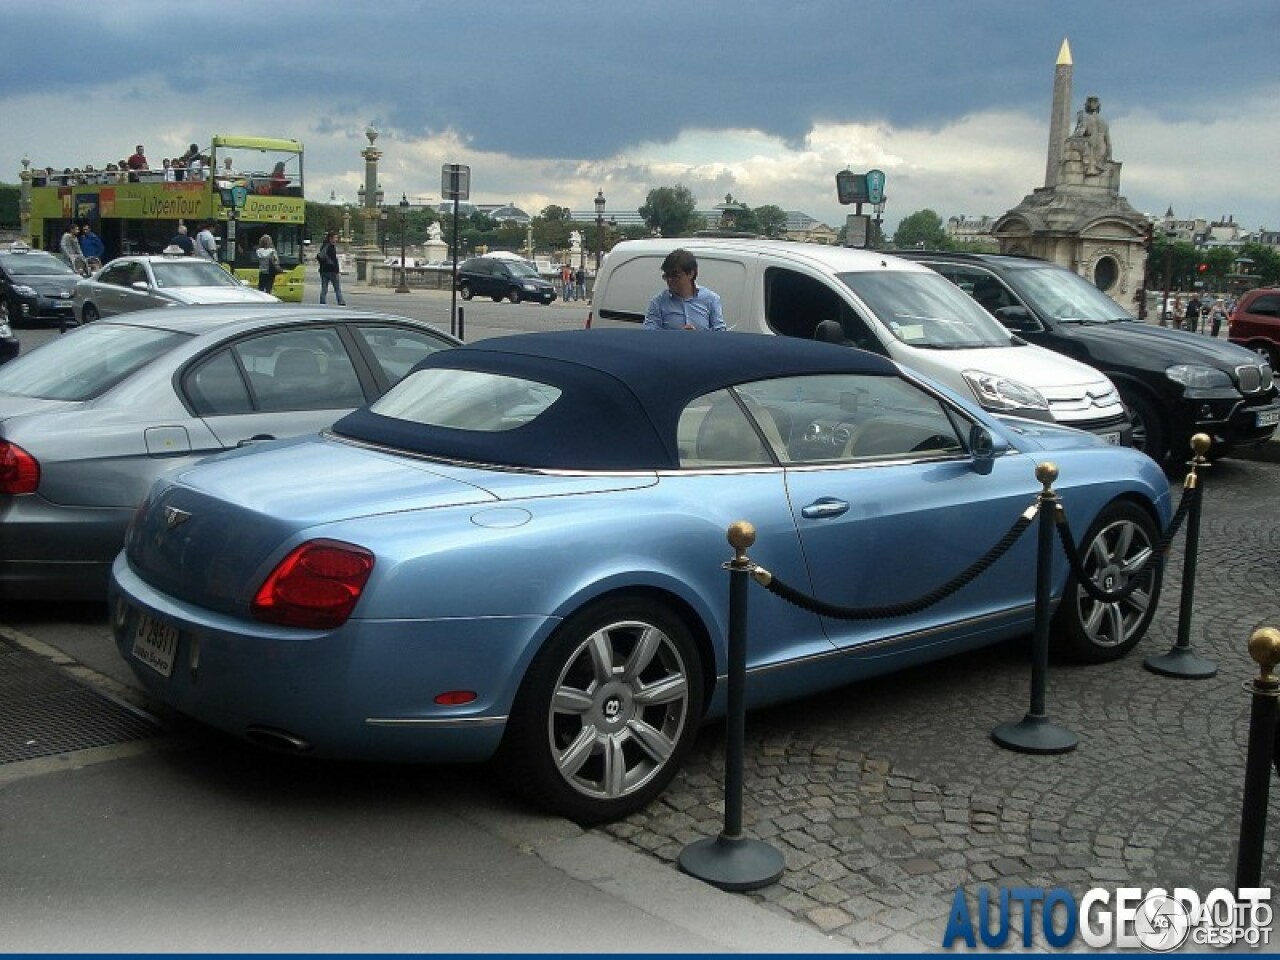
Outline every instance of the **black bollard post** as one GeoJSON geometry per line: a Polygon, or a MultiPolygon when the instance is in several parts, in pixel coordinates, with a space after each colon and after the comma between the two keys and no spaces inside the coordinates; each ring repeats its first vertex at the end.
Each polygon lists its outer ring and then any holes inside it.
{"type": "Polygon", "coordinates": [[[460,306],[457,309],[457,337],[461,340],[465,340],[464,315],[464,308],[460,306]]]}
{"type": "Polygon", "coordinates": [[[1046,709],[1049,634],[1052,598],[1052,569],[1056,515],[1059,500],[1051,485],[1058,475],[1057,466],[1049,461],[1036,466],[1036,478],[1044,487],[1039,496],[1039,528],[1038,533],[1034,631],[1032,647],[1032,685],[1030,709],[1021,721],[1001,724],[993,730],[991,736],[998,745],[1018,752],[1042,754],[1066,753],[1076,748],[1079,740],[1072,732],[1049,721],[1046,709]]]}
{"type": "Polygon", "coordinates": [[[678,859],[680,870],[723,890],[744,891],[757,889],[775,882],[783,873],[784,861],[780,852],[764,841],[742,837],[742,824],[745,735],[745,697],[747,606],[750,573],[754,566],[745,552],[755,541],[755,528],[747,521],[738,521],[729,527],[728,540],[735,550],[735,558],[724,566],[730,573],[728,636],[728,685],[727,694],[724,828],[717,838],[694,841],[683,849],[678,859]]]}
{"type": "Polygon", "coordinates": [[[1184,496],[1192,496],[1186,519],[1186,535],[1177,636],[1174,646],[1164,654],[1147,657],[1143,664],[1149,671],[1166,676],[1191,679],[1213,677],[1217,672],[1216,663],[1200,656],[1192,648],[1190,639],[1197,560],[1203,487],[1197,471],[1208,467],[1206,455],[1212,441],[1206,434],[1196,434],[1191,441],[1193,455],[1184,484],[1184,496]]]}
{"type": "Polygon", "coordinates": [[[1280,695],[1280,678],[1273,672],[1280,661],[1280,631],[1275,628],[1260,628],[1251,635],[1248,646],[1250,655],[1260,667],[1260,674],[1255,680],[1245,683],[1243,688],[1252,693],[1252,699],[1240,835],[1237,856],[1236,889],[1260,886],[1271,767],[1276,739],[1277,699],[1280,695]]]}

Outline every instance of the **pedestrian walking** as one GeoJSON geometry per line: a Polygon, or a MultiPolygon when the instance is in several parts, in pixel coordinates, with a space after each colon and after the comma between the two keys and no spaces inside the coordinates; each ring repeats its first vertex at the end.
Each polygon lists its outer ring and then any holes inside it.
{"type": "Polygon", "coordinates": [[[561,288],[561,293],[563,300],[567,302],[573,298],[574,290],[574,271],[570,264],[563,264],[560,272],[561,288]]]}
{"type": "Polygon", "coordinates": [[[336,235],[334,231],[328,231],[325,236],[316,257],[319,268],[321,285],[320,294],[320,304],[326,303],[328,288],[332,285],[337,305],[345,305],[340,282],[340,268],[337,250],[335,245],[336,235]]]}
{"type": "Polygon", "coordinates": [[[271,294],[275,278],[282,270],[277,252],[269,235],[263,234],[258,243],[256,250],[256,255],[258,259],[258,270],[259,274],[258,289],[271,294]]]}
{"type": "Polygon", "coordinates": [[[75,222],[68,222],[60,241],[60,251],[64,259],[73,269],[77,269],[77,263],[83,264],[83,254],[77,234],[77,228],[75,222]]]}
{"type": "Polygon", "coordinates": [[[671,329],[725,331],[726,327],[719,295],[706,287],[699,287],[696,282],[698,270],[697,260],[691,252],[682,248],[671,251],[662,262],[661,269],[666,288],[655,296],[648,305],[643,325],[645,329],[671,329]]]}
{"type": "Polygon", "coordinates": [[[580,266],[575,273],[575,299],[586,301],[587,297],[586,288],[586,276],[585,269],[580,266]]]}
{"type": "Polygon", "coordinates": [[[1223,298],[1217,297],[1209,310],[1210,335],[1214,338],[1218,338],[1223,321],[1227,318],[1228,314],[1226,304],[1223,298]]]}
{"type": "Polygon", "coordinates": [[[211,261],[217,262],[217,241],[212,231],[212,225],[210,221],[202,223],[195,239],[195,250],[196,254],[211,261]]]}
{"type": "Polygon", "coordinates": [[[1197,332],[1198,327],[1201,316],[1201,302],[1196,294],[1193,294],[1186,306],[1183,323],[1183,328],[1193,333],[1197,332]]]}
{"type": "Polygon", "coordinates": [[[177,232],[169,242],[169,246],[174,246],[179,248],[185,256],[192,256],[195,251],[195,245],[188,233],[188,229],[185,224],[179,224],[177,232]]]}
{"type": "Polygon", "coordinates": [[[95,233],[88,223],[83,226],[79,240],[82,253],[86,260],[88,268],[96,269],[92,262],[96,260],[99,267],[101,265],[105,252],[104,243],[99,235],[95,233]]]}

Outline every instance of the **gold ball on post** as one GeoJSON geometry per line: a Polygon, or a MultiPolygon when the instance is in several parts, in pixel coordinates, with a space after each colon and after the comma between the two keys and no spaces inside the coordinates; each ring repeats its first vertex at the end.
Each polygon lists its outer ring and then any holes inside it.
{"type": "Polygon", "coordinates": [[[1250,655],[1259,666],[1261,670],[1260,682],[1269,685],[1280,683],[1274,675],[1275,666],[1280,663],[1280,629],[1269,627],[1262,627],[1252,633],[1248,642],[1248,650],[1250,655]]]}
{"type": "Polygon", "coordinates": [[[1193,435],[1190,442],[1193,453],[1197,458],[1202,458],[1206,456],[1211,446],[1212,442],[1210,436],[1204,433],[1198,433],[1193,435]]]}
{"type": "Polygon", "coordinates": [[[730,545],[738,552],[743,552],[754,544],[756,537],[756,530],[753,524],[748,521],[740,520],[730,525],[727,532],[727,539],[730,545]]]}
{"type": "Polygon", "coordinates": [[[1055,463],[1051,461],[1046,461],[1037,465],[1035,472],[1036,479],[1043,485],[1046,491],[1050,488],[1059,475],[1059,469],[1055,463]]]}

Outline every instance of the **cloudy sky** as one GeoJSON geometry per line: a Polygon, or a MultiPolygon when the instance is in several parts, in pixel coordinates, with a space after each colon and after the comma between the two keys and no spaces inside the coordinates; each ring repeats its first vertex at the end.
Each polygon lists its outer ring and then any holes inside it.
{"type": "Polygon", "coordinates": [[[366,126],[379,130],[380,176],[388,200],[435,201],[443,162],[471,165],[473,202],[513,202],[535,213],[552,202],[591,217],[593,196],[603,188],[610,210],[636,210],[652,187],[685,184],[707,209],[729,194],[753,207],[772,202],[838,226],[850,210],[835,202],[834,173],[844,168],[886,172],[886,228],[925,206],[942,215],[1000,215],[1043,182],[1054,65],[1064,37],[1074,59],[1073,113],[1088,95],[1099,96],[1122,172],[1121,191],[1140,212],[1215,219],[1229,214],[1248,228],[1280,229],[1280,60],[1280,0],[555,0],[419,0],[217,0],[213,2],[113,0],[72,6],[7,2],[0,6],[0,181],[15,182],[24,155],[40,166],[106,165],[143,143],[153,163],[215,133],[291,137],[305,143],[309,198],[356,198],[366,126]]]}

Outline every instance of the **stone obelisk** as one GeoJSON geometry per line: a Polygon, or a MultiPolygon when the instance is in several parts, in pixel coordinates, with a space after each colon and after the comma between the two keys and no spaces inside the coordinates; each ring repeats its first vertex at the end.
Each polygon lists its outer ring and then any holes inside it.
{"type": "Polygon", "coordinates": [[[1056,63],[1044,187],[1053,188],[1059,181],[1064,143],[1072,128],[1071,124],[1072,82],[1073,64],[1068,40],[1064,38],[1056,63]]]}

